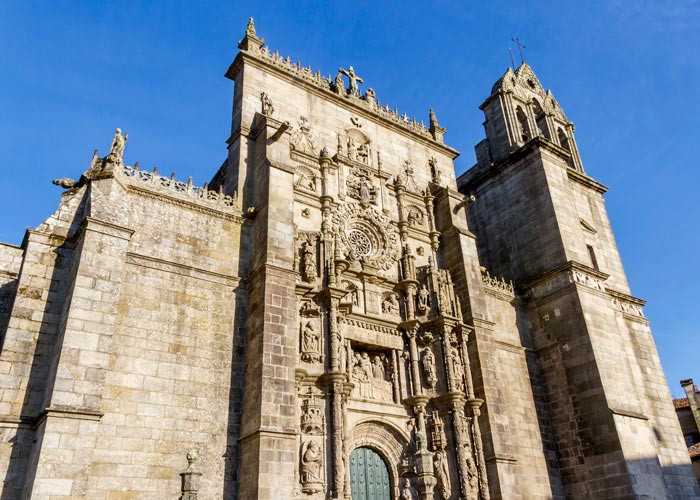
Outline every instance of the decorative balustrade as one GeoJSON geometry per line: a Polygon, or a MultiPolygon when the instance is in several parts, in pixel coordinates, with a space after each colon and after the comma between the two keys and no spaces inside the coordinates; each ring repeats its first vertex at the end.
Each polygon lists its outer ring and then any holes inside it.
{"type": "Polygon", "coordinates": [[[177,181],[174,173],[169,177],[161,176],[158,172],[157,166],[152,171],[148,171],[139,169],[138,165],[133,166],[123,165],[119,172],[127,178],[142,182],[143,184],[160,192],[169,192],[180,196],[197,200],[203,200],[218,206],[227,211],[233,211],[239,209],[237,197],[223,194],[221,185],[218,191],[209,190],[207,183],[202,187],[193,185],[191,176],[187,182],[177,181]]]}
{"type": "MultiPolygon", "coordinates": [[[[305,80],[324,90],[335,93],[334,82],[330,75],[322,76],[320,70],[314,73],[310,66],[303,67],[300,62],[293,63],[289,56],[285,57],[281,56],[278,51],[272,52],[265,46],[259,49],[253,46],[247,52],[256,57],[287,72],[305,80]]],[[[344,92],[347,98],[351,99],[371,111],[403,127],[428,138],[433,139],[429,130],[425,125],[414,118],[410,119],[405,113],[400,116],[396,108],[392,110],[388,104],[383,105],[376,100],[372,89],[368,89],[365,96],[357,97],[344,92]]]]}
{"type": "Polygon", "coordinates": [[[483,285],[488,288],[497,292],[504,293],[514,297],[515,295],[514,287],[512,281],[506,282],[504,278],[499,278],[491,275],[485,268],[481,268],[481,276],[483,285]]]}

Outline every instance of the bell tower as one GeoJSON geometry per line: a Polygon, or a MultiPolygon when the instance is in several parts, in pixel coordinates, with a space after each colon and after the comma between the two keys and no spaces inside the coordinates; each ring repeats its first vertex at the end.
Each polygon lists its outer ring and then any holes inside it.
{"type": "Polygon", "coordinates": [[[545,91],[533,71],[527,63],[523,63],[514,71],[509,68],[506,72],[494,85],[490,95],[480,107],[485,116],[486,143],[479,148],[478,152],[487,155],[484,159],[490,162],[500,162],[531,140],[538,137],[562,149],[561,156],[570,168],[583,173],[583,168],[574,137],[574,125],[567,119],[550,90],[545,91]]]}
{"type": "MultiPolygon", "coordinates": [[[[514,71],[509,68],[494,86],[482,106],[486,138],[476,145],[477,164],[458,179],[459,191],[476,199],[467,209],[468,226],[476,236],[479,261],[486,276],[500,276],[513,283],[519,300],[512,305],[519,317],[519,337],[541,375],[532,380],[533,388],[541,386],[548,430],[556,443],[556,461],[549,464],[551,477],[559,477],[565,495],[572,498],[649,496],[669,499],[682,490],[685,454],[678,432],[663,423],[673,421],[674,409],[643,307],[645,302],[631,294],[602,197],[608,188],[585,174],[574,137],[574,128],[549,90],[545,91],[530,67],[524,63],[514,71]]],[[[487,408],[506,389],[486,381],[483,388],[487,408]]],[[[497,457],[499,442],[507,444],[509,437],[494,435],[494,452],[497,457]]],[[[510,327],[493,317],[495,335],[510,327]]],[[[483,351],[484,364],[492,355],[483,351]]]]}

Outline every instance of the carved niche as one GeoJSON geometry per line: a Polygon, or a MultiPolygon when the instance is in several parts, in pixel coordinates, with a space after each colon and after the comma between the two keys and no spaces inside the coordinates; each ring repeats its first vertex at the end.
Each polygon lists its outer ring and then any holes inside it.
{"type": "Polygon", "coordinates": [[[314,284],[319,275],[318,256],[317,248],[318,244],[319,234],[314,232],[301,232],[297,235],[294,267],[301,279],[307,283],[314,284]]]}
{"type": "Polygon", "coordinates": [[[339,236],[340,251],[349,261],[358,261],[381,270],[385,271],[396,267],[396,263],[400,256],[400,248],[398,234],[387,217],[372,207],[365,207],[355,204],[345,204],[338,207],[332,220],[339,236]]]}
{"type": "Polygon", "coordinates": [[[301,323],[300,340],[300,351],[302,361],[309,363],[319,363],[323,361],[321,331],[317,321],[312,319],[302,319],[301,323]]]}
{"type": "Polygon", "coordinates": [[[406,219],[408,223],[411,227],[423,228],[425,223],[425,215],[423,210],[419,207],[415,205],[408,205],[406,212],[406,219]]]}
{"type": "Polygon", "coordinates": [[[421,362],[424,377],[427,383],[430,388],[434,388],[436,384],[437,380],[437,374],[436,370],[435,357],[430,347],[427,347],[422,351],[421,362]]]}
{"type": "Polygon", "coordinates": [[[368,137],[358,129],[346,129],[345,148],[346,157],[351,160],[367,165],[370,165],[371,156],[370,155],[370,141],[368,137]]]}

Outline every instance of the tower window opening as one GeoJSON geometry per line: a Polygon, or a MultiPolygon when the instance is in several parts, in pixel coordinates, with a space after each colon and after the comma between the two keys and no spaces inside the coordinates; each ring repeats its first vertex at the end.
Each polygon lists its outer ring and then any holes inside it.
{"type": "Polygon", "coordinates": [[[587,247],[591,262],[593,268],[597,270],[600,270],[598,264],[594,249],[591,245],[587,245],[587,247]]]}
{"type": "Polygon", "coordinates": [[[546,116],[543,109],[535,99],[533,107],[537,127],[538,131],[538,135],[550,139],[549,131],[546,120],[546,116]]]}
{"type": "Polygon", "coordinates": [[[528,123],[527,117],[523,111],[522,108],[518,107],[516,113],[517,120],[519,125],[520,133],[520,137],[523,142],[527,142],[530,138],[530,131],[528,123]]]}
{"type": "Polygon", "coordinates": [[[575,166],[573,160],[573,153],[571,149],[569,140],[566,134],[562,128],[558,128],[558,136],[559,142],[562,148],[569,152],[570,154],[569,158],[567,159],[567,163],[570,168],[575,169],[575,166]]]}

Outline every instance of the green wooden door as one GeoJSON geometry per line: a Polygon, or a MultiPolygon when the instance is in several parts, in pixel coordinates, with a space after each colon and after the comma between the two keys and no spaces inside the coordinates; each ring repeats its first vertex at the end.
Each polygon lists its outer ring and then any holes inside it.
{"type": "Polygon", "coordinates": [[[390,485],[388,470],[386,465],[382,458],[373,450],[368,448],[357,448],[351,453],[350,460],[351,486],[352,500],[391,500],[390,485]]]}

